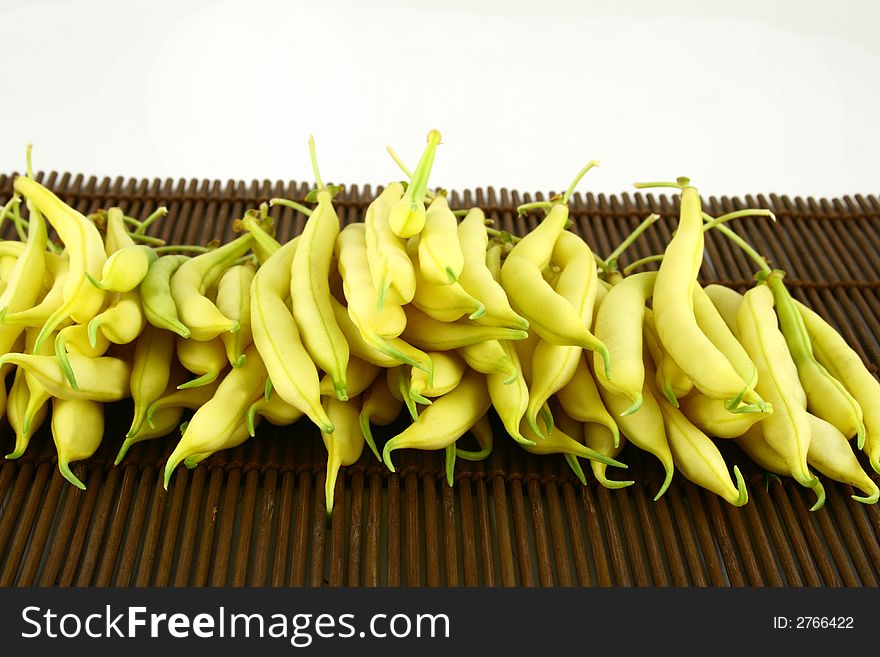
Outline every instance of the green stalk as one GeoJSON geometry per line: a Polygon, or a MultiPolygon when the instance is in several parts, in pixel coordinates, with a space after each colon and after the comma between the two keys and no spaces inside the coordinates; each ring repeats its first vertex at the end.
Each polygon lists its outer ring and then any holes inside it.
{"type": "Polygon", "coordinates": [[[611,266],[608,262],[600,257],[597,253],[593,252],[593,257],[598,267],[601,269],[602,273],[608,275],[613,273],[616,271],[616,267],[611,266]]]}
{"type": "Polygon", "coordinates": [[[154,251],[158,254],[170,253],[177,252],[206,253],[212,250],[210,247],[196,245],[178,244],[173,245],[165,245],[156,247],[154,251]]]}
{"type": "Polygon", "coordinates": [[[634,270],[646,264],[653,262],[661,262],[664,256],[663,254],[654,254],[656,255],[647,256],[639,259],[631,263],[623,269],[623,273],[625,276],[630,274],[634,270]]]}
{"type": "Polygon", "coordinates": [[[309,150],[312,169],[315,177],[317,189],[321,190],[326,189],[319,170],[316,153],[315,142],[314,138],[311,134],[309,137],[309,150]]]}
{"type": "Polygon", "coordinates": [[[138,222],[138,226],[132,235],[144,235],[144,234],[148,227],[158,219],[167,215],[168,211],[167,207],[161,206],[142,221],[138,222]]]}
{"type": "Polygon", "coordinates": [[[537,201],[533,202],[527,203],[521,205],[517,207],[517,212],[520,216],[525,214],[534,209],[548,209],[552,208],[553,204],[551,201],[537,201]]]}
{"type": "Polygon", "coordinates": [[[33,144],[27,144],[26,149],[26,166],[27,176],[30,178],[34,178],[34,174],[32,164],[32,154],[33,144]]]}
{"type": "Polygon", "coordinates": [[[18,206],[21,202],[21,198],[17,194],[13,194],[13,195],[6,204],[0,211],[0,228],[8,216],[12,216],[14,219],[13,208],[18,206]]]}
{"type": "MultiPolygon", "coordinates": [[[[23,219],[20,212],[20,204],[16,203],[13,207],[13,220],[19,240],[23,242],[27,241],[28,222],[23,219]]],[[[29,204],[28,206],[30,211],[38,213],[39,212],[36,208],[29,204]]]]}
{"type": "Polygon", "coordinates": [[[705,212],[702,213],[705,223],[703,227],[704,232],[710,230],[718,225],[734,219],[756,216],[764,216],[769,217],[776,222],[776,217],[772,211],[765,209],[745,209],[732,212],[713,218],[705,212]]]}
{"type": "Polygon", "coordinates": [[[279,249],[281,245],[275,238],[263,229],[261,222],[251,215],[246,215],[241,221],[241,225],[249,232],[253,235],[255,242],[269,254],[273,253],[279,249]]]}
{"type": "Polygon", "coordinates": [[[599,166],[599,162],[595,160],[591,160],[581,169],[572,181],[561,199],[563,203],[567,203],[577,185],[586,173],[593,168],[599,166]]]}
{"type": "Polygon", "coordinates": [[[689,179],[685,178],[678,178],[676,182],[663,181],[641,182],[632,183],[637,189],[656,188],[668,188],[681,189],[689,184],[689,179]]]}
{"type": "MultiPolygon", "coordinates": [[[[393,160],[407,177],[408,179],[412,180],[412,172],[405,164],[396,153],[391,146],[385,148],[393,160]]],[[[425,195],[429,200],[433,200],[437,195],[433,192],[426,189],[425,195]]],[[[458,216],[465,216],[467,213],[466,209],[453,212],[458,216]]]]}
{"type": "Polygon", "coordinates": [[[311,216],[312,210],[301,204],[291,200],[280,198],[274,198],[269,200],[269,206],[272,207],[278,205],[291,208],[307,216],[311,216]]]}
{"type": "Polygon", "coordinates": [[[441,134],[436,130],[431,130],[428,135],[428,145],[424,151],[419,161],[415,170],[415,178],[412,178],[410,183],[403,197],[413,206],[422,204],[427,192],[427,186],[433,164],[436,147],[441,142],[441,134]]]}
{"type": "Polygon", "coordinates": [[[510,242],[515,243],[523,239],[506,231],[487,227],[486,230],[488,235],[499,238],[504,242],[510,242]]]}
{"type": "Polygon", "coordinates": [[[612,252],[606,259],[608,266],[613,270],[617,270],[617,262],[620,256],[643,232],[660,218],[660,215],[652,213],[635,228],[612,252]]]}
{"type": "Polygon", "coordinates": [[[722,224],[714,225],[714,229],[719,231],[727,237],[750,257],[758,266],[763,273],[768,274],[773,271],[769,265],[767,260],[756,251],[749,243],[728,227],[722,224]]]}
{"type": "Polygon", "coordinates": [[[164,240],[143,234],[135,232],[129,234],[133,240],[140,243],[157,246],[164,246],[165,242],[164,240]]]}
{"type": "MultiPolygon", "coordinates": [[[[25,230],[23,221],[21,217],[19,204],[15,204],[13,208],[16,227],[19,236],[22,241],[27,241],[27,234],[25,230]]],[[[27,176],[32,179],[34,178],[32,162],[32,144],[28,144],[26,148],[26,162],[27,176]]],[[[40,211],[32,204],[26,200],[28,211],[40,217],[40,211]]]]}

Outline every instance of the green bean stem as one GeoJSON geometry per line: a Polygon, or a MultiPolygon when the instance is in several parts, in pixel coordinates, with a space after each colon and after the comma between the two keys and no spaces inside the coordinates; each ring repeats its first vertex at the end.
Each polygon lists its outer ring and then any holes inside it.
{"type": "Polygon", "coordinates": [[[301,204],[291,200],[280,198],[274,198],[269,200],[269,206],[272,207],[278,205],[291,208],[307,216],[312,215],[312,210],[301,204]]]}
{"type": "Polygon", "coordinates": [[[166,245],[158,246],[153,250],[158,254],[179,252],[206,253],[212,250],[210,247],[196,245],[178,244],[166,245]]]}
{"type": "Polygon", "coordinates": [[[12,217],[14,221],[14,213],[13,208],[18,206],[22,199],[16,194],[13,195],[0,211],[0,228],[7,217],[12,217]]]}
{"type": "Polygon", "coordinates": [[[157,246],[163,246],[166,244],[164,240],[158,238],[135,232],[129,234],[133,240],[140,243],[157,246]]]}
{"type": "Polygon", "coordinates": [[[311,164],[315,178],[317,189],[321,190],[326,189],[320,173],[317,160],[314,136],[310,135],[309,138],[309,148],[311,164]]]}
{"type": "Polygon", "coordinates": [[[586,173],[593,168],[599,166],[599,162],[595,160],[591,160],[579,171],[566,190],[561,199],[563,203],[567,203],[574,191],[577,185],[586,173]]]}
{"type": "Polygon", "coordinates": [[[550,201],[536,201],[523,204],[517,207],[517,212],[519,215],[523,215],[534,209],[548,209],[552,207],[554,203],[550,201]]]}
{"type": "MultiPolygon", "coordinates": [[[[407,177],[407,178],[412,179],[412,172],[405,164],[396,153],[391,146],[387,146],[386,150],[393,160],[407,177]]],[[[433,200],[437,196],[434,192],[426,189],[425,194],[429,200],[433,200]]],[[[464,216],[468,211],[455,211],[463,213],[456,216],[464,216]]]]}
{"type": "Polygon", "coordinates": [[[167,215],[168,211],[167,207],[161,206],[142,221],[138,221],[138,226],[132,235],[144,235],[144,234],[148,227],[158,219],[167,215]]]}
{"type": "Polygon", "coordinates": [[[771,220],[776,221],[776,217],[772,211],[765,209],[745,209],[724,214],[716,218],[713,218],[705,212],[702,213],[705,223],[703,228],[704,232],[710,230],[718,225],[734,219],[755,216],[765,216],[771,218],[771,220]]]}
{"type": "Polygon", "coordinates": [[[637,226],[612,252],[605,260],[605,261],[612,270],[616,270],[619,257],[643,232],[660,218],[660,215],[652,213],[637,226]]]}
{"type": "Polygon", "coordinates": [[[722,224],[718,224],[712,227],[721,232],[749,256],[759,267],[761,271],[767,274],[771,273],[772,269],[765,258],[758,253],[749,243],[728,227],[722,224]]]}
{"type": "Polygon", "coordinates": [[[630,274],[634,270],[646,264],[653,262],[659,262],[663,260],[664,254],[656,254],[641,258],[627,265],[622,271],[625,276],[630,274]]]}
{"type": "MultiPolygon", "coordinates": [[[[20,203],[15,203],[12,209],[15,228],[20,241],[26,242],[29,223],[22,218],[20,210],[20,203]]],[[[28,206],[34,211],[36,211],[32,206],[28,206]]]]}
{"type": "Polygon", "coordinates": [[[689,184],[689,179],[681,177],[676,182],[664,181],[638,182],[632,184],[638,189],[655,188],[668,188],[681,189],[689,184]]]}
{"type": "Polygon", "coordinates": [[[30,178],[34,178],[34,174],[32,164],[32,153],[33,145],[29,143],[26,147],[26,166],[27,176],[30,178]]]}

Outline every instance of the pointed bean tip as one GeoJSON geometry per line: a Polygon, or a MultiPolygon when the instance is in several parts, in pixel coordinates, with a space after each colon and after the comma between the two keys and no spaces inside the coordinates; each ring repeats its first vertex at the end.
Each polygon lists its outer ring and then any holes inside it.
{"type": "Polygon", "coordinates": [[[59,470],[64,478],[68,480],[73,485],[81,490],[86,490],[86,486],[71,470],[69,462],[65,459],[59,459],[58,464],[59,470]]]}
{"type": "Polygon", "coordinates": [[[166,465],[163,475],[163,487],[166,492],[168,489],[171,476],[174,470],[181,460],[179,458],[173,461],[169,461],[166,465]]]}
{"type": "Polygon", "coordinates": [[[391,459],[391,453],[394,449],[393,442],[392,438],[384,447],[382,453],[382,460],[388,468],[390,472],[395,473],[395,468],[391,459]]]}
{"type": "Polygon", "coordinates": [[[88,339],[90,346],[94,349],[97,344],[97,331],[101,323],[100,318],[100,314],[91,319],[88,324],[87,329],[87,333],[88,339]]]}
{"type": "Polygon", "coordinates": [[[819,478],[815,475],[806,476],[802,474],[800,475],[793,475],[797,482],[801,485],[807,488],[814,488],[820,484],[819,478]]]}
{"type": "Polygon", "coordinates": [[[586,485],[586,477],[580,463],[575,455],[567,453],[563,456],[572,471],[584,487],[586,485]]]}
{"type": "Polygon", "coordinates": [[[420,404],[426,405],[430,405],[432,402],[432,400],[422,395],[420,392],[411,390],[410,393],[411,396],[414,401],[420,404]]]}
{"type": "MultiPolygon", "coordinates": [[[[543,440],[546,439],[546,435],[541,431],[537,421],[537,416],[531,412],[528,412],[526,418],[526,420],[529,427],[535,434],[539,438],[543,440]]],[[[533,445],[537,444],[532,441],[528,441],[533,445]]]]}
{"type": "Polygon", "coordinates": [[[128,449],[127,445],[128,441],[125,441],[116,456],[114,460],[114,466],[118,466],[123,460],[126,454],[128,449]]]}
{"type": "Polygon", "coordinates": [[[825,503],[826,498],[826,494],[823,485],[817,480],[817,485],[813,487],[814,492],[817,496],[817,500],[810,509],[810,511],[817,511],[823,507],[825,503]]]}
{"type": "Polygon", "coordinates": [[[739,507],[746,504],[749,498],[747,485],[743,476],[738,466],[734,465],[733,470],[737,482],[738,496],[733,505],[739,507]]]}
{"type": "Polygon", "coordinates": [[[655,502],[659,500],[666,492],[671,484],[674,474],[674,468],[671,463],[663,463],[666,473],[665,478],[660,488],[654,498],[655,502]]]}
{"type": "Polygon", "coordinates": [[[613,446],[616,448],[620,447],[620,435],[619,430],[615,422],[612,426],[608,428],[611,430],[613,441],[613,446]]]}
{"type": "Polygon", "coordinates": [[[635,413],[641,408],[643,402],[643,398],[641,394],[637,394],[630,407],[625,410],[621,413],[621,417],[626,417],[635,413]]]}
{"type": "Polygon", "coordinates": [[[449,487],[453,487],[454,479],[454,472],[455,464],[458,453],[453,442],[445,449],[445,475],[446,481],[449,487]]]}
{"type": "Polygon", "coordinates": [[[480,303],[478,308],[474,312],[469,315],[469,320],[476,320],[482,318],[486,313],[486,309],[484,305],[480,303]]]}
{"type": "Polygon", "coordinates": [[[673,390],[669,386],[664,386],[663,391],[664,396],[669,403],[675,408],[679,408],[679,403],[677,398],[673,390]]]}
{"type": "Polygon", "coordinates": [[[255,419],[256,407],[255,409],[256,403],[251,405],[248,409],[246,413],[245,422],[248,433],[251,437],[255,437],[255,419]]]}
{"type": "Polygon", "coordinates": [[[874,491],[871,495],[867,496],[851,495],[851,498],[855,501],[865,504],[871,505],[877,503],[880,498],[880,490],[874,485],[874,491]]]}

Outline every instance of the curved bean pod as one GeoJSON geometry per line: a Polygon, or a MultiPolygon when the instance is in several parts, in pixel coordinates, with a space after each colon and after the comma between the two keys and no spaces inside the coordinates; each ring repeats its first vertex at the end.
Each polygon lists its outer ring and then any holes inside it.
{"type": "Polygon", "coordinates": [[[323,431],[332,432],[333,426],[320,402],[320,382],[317,368],[302,343],[296,323],[284,300],[290,295],[291,266],[299,238],[294,238],[277,250],[259,269],[253,280],[251,290],[251,318],[254,343],[267,370],[275,392],[290,404],[299,408],[323,431]]]}
{"type": "Polygon", "coordinates": [[[766,285],[758,285],[746,292],[737,313],[737,322],[739,338],[758,370],[757,393],[772,405],[773,411],[762,423],[764,436],[772,448],[783,457],[791,474],[800,484],[811,488],[819,480],[809,472],[807,457],[810,439],[810,429],[806,407],[806,396],[784,337],[779,328],[774,305],[773,294],[766,285]]]}
{"type": "Polygon", "coordinates": [[[858,353],[849,346],[837,330],[817,313],[796,300],[795,305],[803,318],[817,359],[838,381],[842,382],[848,391],[862,407],[865,430],[864,450],[874,470],[880,474],[880,382],[867,368],[858,353]]]}

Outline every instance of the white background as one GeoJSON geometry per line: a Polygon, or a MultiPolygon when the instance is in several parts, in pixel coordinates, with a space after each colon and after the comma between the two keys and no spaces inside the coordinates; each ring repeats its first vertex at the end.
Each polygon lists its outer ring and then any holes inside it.
{"type": "Polygon", "coordinates": [[[443,133],[431,182],[453,190],[494,184],[527,191],[559,189],[585,161],[595,158],[603,164],[583,181],[581,189],[613,193],[630,190],[632,181],[688,175],[704,194],[778,193],[821,196],[877,192],[880,185],[880,46],[877,2],[850,0],[814,2],[777,1],[699,2],[681,0],[616,2],[449,0],[358,2],[351,0],[312,2],[165,0],[145,2],[0,1],[4,82],[0,113],[0,171],[22,171],[26,143],[33,142],[35,168],[113,176],[238,179],[311,179],[306,138],[314,133],[325,179],[348,183],[384,183],[401,175],[383,150],[389,144],[413,164],[431,127],[443,133]]]}

